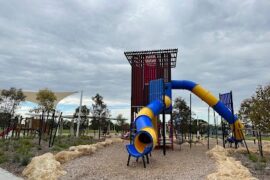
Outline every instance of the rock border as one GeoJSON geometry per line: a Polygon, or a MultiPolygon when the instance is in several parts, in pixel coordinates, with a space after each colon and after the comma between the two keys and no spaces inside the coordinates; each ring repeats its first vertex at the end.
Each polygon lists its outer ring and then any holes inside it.
{"type": "Polygon", "coordinates": [[[253,177],[249,170],[249,169],[242,165],[241,161],[236,161],[233,157],[229,157],[228,155],[230,150],[225,149],[222,147],[218,145],[216,145],[216,146],[207,152],[206,154],[215,159],[217,164],[217,171],[213,173],[208,175],[207,178],[209,180],[233,180],[237,179],[250,180],[257,180],[257,178],[253,177]]]}

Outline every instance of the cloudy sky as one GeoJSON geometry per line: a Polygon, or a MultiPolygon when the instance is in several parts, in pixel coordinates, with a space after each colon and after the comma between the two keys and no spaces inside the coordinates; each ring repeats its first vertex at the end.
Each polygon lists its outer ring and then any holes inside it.
{"type": "MultiPolygon", "coordinates": [[[[113,117],[122,112],[128,119],[130,102],[130,66],[124,56],[124,51],[175,48],[179,50],[177,66],[173,71],[173,79],[185,79],[192,80],[201,84],[216,95],[221,92],[233,91],[236,111],[244,98],[251,96],[259,84],[263,85],[270,82],[270,4],[270,0],[223,1],[211,0],[207,1],[179,0],[171,1],[147,0],[139,0],[133,1],[125,0],[62,0],[58,1],[52,0],[41,1],[29,0],[9,0],[0,2],[0,88],[6,88],[15,87],[35,91],[46,87],[55,91],[84,91],[84,104],[90,105],[90,98],[98,92],[102,95],[111,109],[113,117]]],[[[71,113],[79,103],[79,94],[67,98],[59,103],[58,108],[66,113],[71,113]]],[[[197,115],[202,118],[206,117],[207,105],[193,96],[193,109],[197,115]]],[[[188,100],[189,93],[182,91],[175,91],[173,96],[182,96],[188,100]]],[[[21,110],[27,110],[31,105],[27,102],[21,110]]]]}

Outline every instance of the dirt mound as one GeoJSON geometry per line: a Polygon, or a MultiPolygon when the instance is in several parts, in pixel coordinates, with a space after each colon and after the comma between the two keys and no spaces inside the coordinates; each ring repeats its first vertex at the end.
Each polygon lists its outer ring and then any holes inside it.
{"type": "Polygon", "coordinates": [[[22,174],[28,178],[30,180],[56,180],[58,177],[66,174],[66,172],[62,170],[60,163],[60,162],[57,161],[52,153],[45,153],[45,154],[33,158],[30,163],[24,170],[22,174]]]}
{"type": "Polygon", "coordinates": [[[213,158],[216,159],[217,165],[217,172],[211,174],[207,176],[207,179],[210,180],[226,180],[243,179],[250,180],[254,179],[255,180],[256,178],[252,176],[252,175],[247,168],[242,165],[240,161],[237,161],[233,158],[232,157],[228,157],[228,151],[222,147],[217,145],[212,149],[207,152],[208,155],[213,158]]]}

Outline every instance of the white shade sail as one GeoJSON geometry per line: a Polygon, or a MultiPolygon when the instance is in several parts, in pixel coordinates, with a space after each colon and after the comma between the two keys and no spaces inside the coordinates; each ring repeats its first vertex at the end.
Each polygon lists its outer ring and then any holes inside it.
{"type": "MultiPolygon", "coordinates": [[[[73,92],[53,92],[55,95],[57,99],[54,103],[55,106],[62,100],[68,96],[78,92],[75,91],[73,92]]],[[[36,101],[36,96],[38,92],[27,91],[23,91],[23,93],[26,97],[25,100],[28,101],[35,103],[38,103],[37,99],[36,101]]],[[[0,94],[2,91],[3,90],[0,90],[0,94]]]]}

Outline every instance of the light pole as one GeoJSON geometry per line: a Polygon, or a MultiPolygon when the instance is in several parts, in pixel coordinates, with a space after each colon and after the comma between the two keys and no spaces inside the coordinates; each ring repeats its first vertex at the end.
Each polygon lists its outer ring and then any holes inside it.
{"type": "Polygon", "coordinates": [[[79,132],[81,117],[81,111],[82,105],[83,91],[81,91],[80,103],[79,112],[79,113],[77,121],[77,128],[76,137],[79,137],[79,132]]]}

